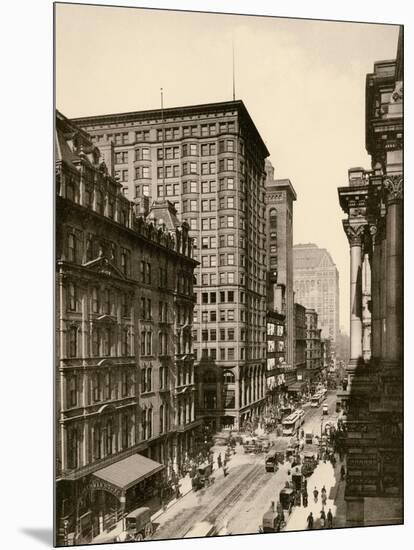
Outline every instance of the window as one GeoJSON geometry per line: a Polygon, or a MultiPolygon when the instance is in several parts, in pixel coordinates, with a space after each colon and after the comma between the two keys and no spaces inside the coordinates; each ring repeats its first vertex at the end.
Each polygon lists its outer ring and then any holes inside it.
{"type": "Polygon", "coordinates": [[[76,238],[74,234],[71,232],[68,236],[68,261],[71,262],[75,262],[76,260],[76,251],[77,253],[76,246],[76,238]]]}
{"type": "Polygon", "coordinates": [[[215,322],[217,318],[217,314],[216,311],[210,311],[210,320],[211,322],[215,322]]]}
{"type": "Polygon", "coordinates": [[[196,174],[197,172],[197,164],[192,162],[190,162],[190,174],[196,174]]]}
{"type": "Polygon", "coordinates": [[[92,312],[95,313],[99,313],[100,308],[99,291],[96,287],[93,287],[92,292],[92,312]]]}
{"type": "Polygon", "coordinates": [[[234,216],[227,216],[227,227],[232,228],[234,227],[234,216]]]}
{"type": "Polygon", "coordinates": [[[130,353],[130,344],[129,331],[128,329],[124,329],[122,333],[122,354],[127,357],[130,353]]]}
{"type": "Polygon", "coordinates": [[[234,340],[234,334],[235,336],[234,329],[232,328],[230,329],[228,329],[228,340],[230,341],[234,340]]]}
{"type": "Polygon", "coordinates": [[[234,197],[228,197],[227,200],[227,208],[234,208],[234,197]]]}
{"type": "Polygon", "coordinates": [[[190,229],[192,230],[196,230],[197,228],[197,219],[190,219],[190,229]]]}
{"type": "Polygon", "coordinates": [[[128,151],[123,151],[121,152],[116,152],[115,155],[115,163],[118,164],[123,163],[127,163],[128,161],[128,151]]]}
{"type": "Polygon", "coordinates": [[[234,265],[234,255],[233,253],[229,253],[228,255],[227,253],[227,265],[234,265]]]}
{"type": "Polygon", "coordinates": [[[228,302],[232,303],[233,301],[234,303],[234,291],[228,291],[228,302]]]}
{"type": "Polygon", "coordinates": [[[77,288],[75,284],[71,282],[70,282],[68,286],[68,294],[67,301],[68,299],[67,307],[69,311],[76,311],[77,307],[77,288]]]}
{"type": "Polygon", "coordinates": [[[228,360],[234,360],[235,356],[235,352],[234,348],[228,348],[228,352],[227,356],[228,360]]]}
{"type": "Polygon", "coordinates": [[[227,246],[231,247],[234,246],[234,235],[231,235],[231,234],[227,236],[227,246]]]}
{"type": "Polygon", "coordinates": [[[190,200],[190,211],[194,212],[197,211],[197,200],[190,200]]]}
{"type": "Polygon", "coordinates": [[[129,274],[129,252],[124,249],[122,249],[121,256],[121,270],[125,276],[128,276],[129,274]]]}
{"type": "Polygon", "coordinates": [[[71,357],[76,357],[77,355],[77,340],[78,330],[76,326],[71,326],[69,329],[68,356],[71,357]]]}
{"type": "Polygon", "coordinates": [[[228,310],[227,315],[227,320],[230,321],[234,321],[234,310],[228,310]]]}
{"type": "Polygon", "coordinates": [[[152,355],[152,333],[153,332],[149,331],[146,336],[146,355],[152,355]]]}

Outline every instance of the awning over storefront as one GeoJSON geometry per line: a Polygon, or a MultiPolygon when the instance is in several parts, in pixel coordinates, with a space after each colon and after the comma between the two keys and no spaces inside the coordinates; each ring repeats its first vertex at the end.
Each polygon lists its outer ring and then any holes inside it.
{"type": "Polygon", "coordinates": [[[138,483],[164,469],[164,465],[138,454],[135,454],[117,462],[98,471],[93,474],[95,478],[122,490],[124,492],[138,483]]]}
{"type": "Polygon", "coordinates": [[[290,384],[288,386],[288,392],[299,392],[303,391],[304,388],[306,388],[306,382],[301,381],[297,381],[290,384]]]}

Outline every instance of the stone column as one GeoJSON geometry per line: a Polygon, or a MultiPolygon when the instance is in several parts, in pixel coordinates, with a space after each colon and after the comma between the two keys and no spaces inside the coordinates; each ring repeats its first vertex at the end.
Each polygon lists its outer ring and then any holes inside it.
{"type": "Polygon", "coordinates": [[[245,382],[244,369],[243,372],[240,374],[241,378],[241,407],[244,407],[245,405],[245,382]]]}
{"type": "Polygon", "coordinates": [[[403,274],[402,268],[403,264],[403,178],[400,174],[385,177],[384,186],[387,191],[386,233],[387,237],[386,252],[387,261],[386,264],[386,351],[385,358],[387,363],[396,363],[396,366],[400,365],[402,354],[402,316],[403,274]]]}
{"type": "Polygon", "coordinates": [[[367,242],[367,246],[364,252],[362,271],[362,295],[363,315],[362,313],[363,321],[363,335],[362,339],[363,343],[363,355],[364,361],[368,362],[371,358],[372,352],[371,340],[372,326],[372,321],[370,308],[371,296],[371,265],[369,253],[367,248],[371,244],[367,242]]]}
{"type": "Polygon", "coordinates": [[[362,358],[362,244],[365,227],[365,225],[351,225],[348,221],[344,221],[344,228],[348,238],[350,246],[350,360],[347,371],[352,375],[356,368],[358,363],[362,358]]]}
{"type": "Polygon", "coordinates": [[[380,242],[381,236],[380,222],[370,225],[370,230],[372,241],[372,258],[371,263],[372,267],[371,272],[371,298],[372,302],[371,315],[372,339],[372,356],[374,360],[378,360],[381,355],[381,301],[381,240],[380,242]]]}

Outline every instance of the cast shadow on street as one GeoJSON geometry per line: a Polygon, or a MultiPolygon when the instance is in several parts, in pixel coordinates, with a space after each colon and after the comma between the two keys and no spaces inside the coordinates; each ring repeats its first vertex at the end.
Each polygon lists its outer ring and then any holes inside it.
{"type": "Polygon", "coordinates": [[[53,546],[53,528],[21,528],[20,531],[29,537],[33,538],[50,547],[53,546]]]}

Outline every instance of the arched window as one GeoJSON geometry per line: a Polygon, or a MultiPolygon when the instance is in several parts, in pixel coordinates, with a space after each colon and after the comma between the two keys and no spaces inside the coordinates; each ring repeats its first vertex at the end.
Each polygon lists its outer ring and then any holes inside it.
{"type": "Polygon", "coordinates": [[[235,383],[235,376],[233,372],[228,370],[224,372],[224,383],[228,384],[233,383],[235,383]]]}

